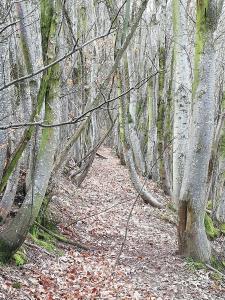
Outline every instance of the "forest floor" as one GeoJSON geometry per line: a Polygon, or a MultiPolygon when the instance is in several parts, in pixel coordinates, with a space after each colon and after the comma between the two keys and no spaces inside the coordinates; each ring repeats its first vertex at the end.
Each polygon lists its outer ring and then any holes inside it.
{"type": "Polygon", "coordinates": [[[25,246],[27,258],[27,263],[18,267],[13,262],[8,265],[0,266],[0,300],[24,300],[28,299],[45,300],[59,299],[63,300],[86,299],[145,299],[158,300],[225,299],[225,283],[216,273],[204,268],[198,270],[192,261],[181,258],[177,254],[175,215],[169,207],[169,199],[162,194],[155,184],[149,182],[148,187],[158,193],[166,205],[166,209],[158,210],[144,204],[139,198],[136,202],[137,195],[132,186],[127,168],[122,165],[109,148],[103,148],[98,152],[108,159],[96,157],[88,176],[79,189],[71,181],[63,177],[56,189],[52,198],[51,208],[58,219],[58,228],[66,237],[72,240],[79,240],[90,247],[88,251],[80,250],[73,246],[57,242],[57,251],[50,252],[34,244],[29,238],[25,246]],[[128,228],[127,225],[128,217],[135,202],[128,228]],[[128,230],[125,244],[124,239],[126,227],[128,230]],[[123,251],[119,257],[121,247],[124,243],[123,251]],[[69,226],[73,221],[73,225],[69,226]]]}

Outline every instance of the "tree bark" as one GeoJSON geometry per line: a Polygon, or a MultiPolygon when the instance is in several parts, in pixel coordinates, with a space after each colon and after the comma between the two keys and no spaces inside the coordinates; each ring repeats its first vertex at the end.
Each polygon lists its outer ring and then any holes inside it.
{"type": "Polygon", "coordinates": [[[214,123],[215,109],[214,95],[215,81],[215,53],[213,35],[217,25],[218,17],[218,9],[214,0],[197,2],[197,15],[195,47],[195,61],[194,72],[192,114],[189,136],[187,157],[184,172],[184,176],[179,199],[179,209],[182,213],[179,216],[178,232],[180,232],[179,238],[180,250],[181,253],[206,262],[209,262],[211,258],[211,248],[205,232],[204,221],[206,202],[207,181],[208,175],[208,168],[211,155],[215,121],[214,123]]]}

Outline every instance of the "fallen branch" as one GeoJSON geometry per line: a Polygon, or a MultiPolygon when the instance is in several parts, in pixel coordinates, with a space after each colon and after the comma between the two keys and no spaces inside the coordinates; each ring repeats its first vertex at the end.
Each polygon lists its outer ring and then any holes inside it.
{"type": "Polygon", "coordinates": [[[108,158],[98,153],[96,153],[96,157],[97,156],[102,159],[106,159],[108,158]]]}
{"type": "Polygon", "coordinates": [[[225,279],[225,274],[221,272],[215,268],[208,264],[205,264],[205,265],[208,269],[217,273],[222,277],[225,279]]]}
{"type": "Polygon", "coordinates": [[[37,222],[35,222],[35,225],[39,227],[41,229],[47,233],[52,236],[59,241],[64,243],[67,244],[72,245],[84,250],[89,250],[91,249],[87,246],[81,243],[82,242],[74,241],[70,240],[61,235],[59,235],[51,231],[43,226],[37,222]]]}

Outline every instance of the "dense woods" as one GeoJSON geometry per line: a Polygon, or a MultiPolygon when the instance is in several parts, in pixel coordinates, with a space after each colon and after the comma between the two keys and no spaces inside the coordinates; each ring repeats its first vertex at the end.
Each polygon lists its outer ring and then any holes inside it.
{"type": "Polygon", "coordinates": [[[77,188],[81,187],[89,172],[96,156],[101,156],[98,151],[103,144],[110,147],[129,171],[130,179],[137,194],[146,206],[152,206],[155,210],[173,207],[177,224],[177,249],[180,255],[211,265],[215,260],[222,265],[225,255],[225,248],[221,241],[220,252],[212,246],[211,240],[219,235],[225,223],[225,140],[224,31],[224,0],[183,1],[175,0],[78,0],[40,0],[22,1],[4,0],[0,4],[0,98],[0,261],[7,262],[18,251],[35,225],[44,226],[40,214],[46,206],[46,195],[50,195],[59,184],[61,176],[66,176],[77,188]],[[154,182],[169,199],[169,203],[146,183],[154,182]]]}

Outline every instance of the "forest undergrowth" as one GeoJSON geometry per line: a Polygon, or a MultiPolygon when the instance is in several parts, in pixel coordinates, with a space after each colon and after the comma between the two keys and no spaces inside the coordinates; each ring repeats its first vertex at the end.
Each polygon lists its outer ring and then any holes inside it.
{"type": "Polygon", "coordinates": [[[87,246],[90,250],[83,250],[71,245],[60,242],[47,233],[42,238],[30,234],[20,252],[10,264],[0,266],[0,300],[24,300],[28,299],[43,300],[60,299],[64,300],[83,299],[142,299],[159,300],[224,299],[225,287],[225,282],[221,274],[205,268],[202,264],[177,256],[176,227],[176,217],[169,198],[162,193],[155,183],[148,182],[148,188],[154,191],[165,204],[165,208],[160,210],[148,206],[139,198],[136,202],[137,195],[129,178],[128,169],[120,164],[119,160],[110,148],[103,148],[98,152],[103,156],[97,156],[88,176],[79,189],[67,177],[63,176],[53,192],[51,202],[48,209],[57,225],[58,232],[62,234],[69,240],[78,241],[87,246]],[[134,207],[131,215],[131,210],[134,203],[134,207]]]}

